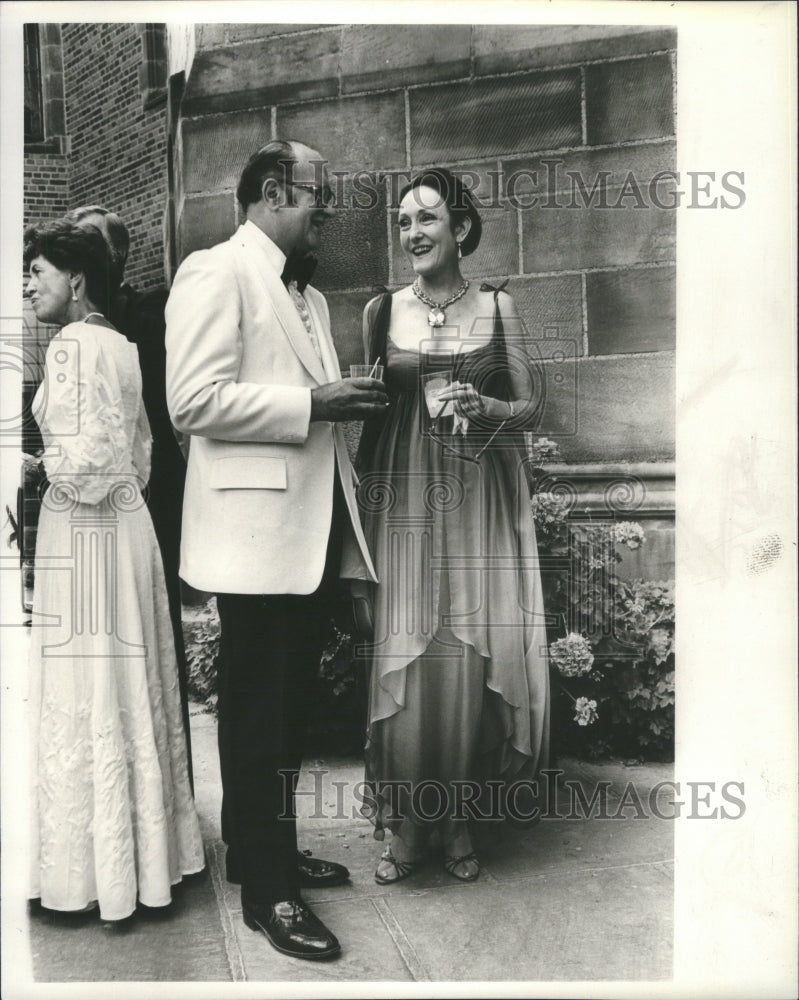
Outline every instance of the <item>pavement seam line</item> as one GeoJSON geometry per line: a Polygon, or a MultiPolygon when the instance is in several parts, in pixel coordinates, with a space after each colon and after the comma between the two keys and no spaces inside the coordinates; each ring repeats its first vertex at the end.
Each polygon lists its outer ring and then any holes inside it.
{"type": "Polygon", "coordinates": [[[371,897],[372,904],[398,950],[402,959],[414,981],[431,981],[431,978],[396,918],[387,901],[382,897],[371,897]]]}
{"type": "Polygon", "coordinates": [[[243,982],[247,981],[246,971],[243,958],[234,926],[234,919],[226,901],[220,863],[219,854],[222,845],[217,842],[209,846],[208,852],[209,866],[211,870],[212,881],[224,937],[224,946],[233,982],[243,982]]]}
{"type": "Polygon", "coordinates": [[[495,876],[497,883],[501,885],[511,882],[526,881],[550,877],[561,877],[566,874],[571,875],[585,874],[589,872],[599,872],[632,869],[646,867],[655,867],[674,862],[674,858],[665,858],[645,861],[603,866],[595,865],[583,868],[570,869],[566,871],[558,870],[534,873],[529,875],[523,875],[500,878],[499,876],[495,876]]]}

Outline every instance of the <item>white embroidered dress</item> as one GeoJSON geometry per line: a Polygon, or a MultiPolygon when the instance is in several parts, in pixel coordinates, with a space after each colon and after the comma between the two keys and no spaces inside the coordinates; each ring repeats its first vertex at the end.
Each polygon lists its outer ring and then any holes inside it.
{"type": "Polygon", "coordinates": [[[30,714],[32,783],[30,896],[53,910],[77,910],[97,899],[103,919],[123,919],[134,911],[137,899],[149,907],[169,904],[172,885],[204,866],[202,839],[189,781],[173,639],[159,547],[141,492],[149,476],[151,438],[141,395],[141,382],[136,347],[115,331],[100,325],[77,323],[66,326],[48,345],[44,378],[33,404],[45,445],[45,466],[51,485],[43,499],[37,538],[31,656],[30,714]]]}

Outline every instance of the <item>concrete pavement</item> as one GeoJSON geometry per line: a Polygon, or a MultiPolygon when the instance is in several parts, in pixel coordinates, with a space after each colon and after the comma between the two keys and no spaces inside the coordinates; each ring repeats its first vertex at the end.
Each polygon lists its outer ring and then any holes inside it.
{"type": "Polygon", "coordinates": [[[588,764],[566,760],[550,816],[531,828],[503,828],[501,839],[481,849],[482,871],[477,883],[462,884],[443,871],[439,851],[415,875],[394,886],[377,886],[373,874],[382,845],[372,838],[372,826],[357,813],[357,784],[364,776],[361,762],[352,758],[307,760],[300,786],[299,828],[301,847],[350,867],[351,883],[336,889],[308,891],[305,897],[342,942],[342,957],[331,963],[311,963],[285,957],[242,923],[238,888],[226,883],[219,825],[220,788],[214,718],[197,709],[192,716],[196,795],[209,861],[208,874],[177,889],[172,905],[164,912],[141,910],[125,932],[108,932],[96,915],[56,920],[41,911],[29,915],[29,932],[34,979],[40,982],[108,981],[241,982],[393,983],[397,992],[412,982],[605,981],[651,981],[671,978],[673,922],[673,823],[652,815],[653,808],[668,815],[668,791],[648,799],[652,787],[671,778],[671,765],[588,764]],[[584,817],[577,787],[589,801],[599,782],[606,784],[605,818],[584,817]]]}

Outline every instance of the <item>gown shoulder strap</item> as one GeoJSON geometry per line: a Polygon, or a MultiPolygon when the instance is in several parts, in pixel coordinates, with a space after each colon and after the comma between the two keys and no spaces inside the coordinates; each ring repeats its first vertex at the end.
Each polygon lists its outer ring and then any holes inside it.
{"type": "Polygon", "coordinates": [[[505,351],[504,326],[498,300],[499,293],[505,290],[509,280],[507,277],[503,282],[496,286],[494,286],[487,282],[483,282],[480,287],[480,292],[489,292],[493,293],[494,299],[493,327],[493,333],[497,346],[501,351],[505,351]]]}
{"type": "Polygon", "coordinates": [[[510,279],[506,279],[498,285],[494,286],[487,282],[483,282],[480,287],[480,291],[493,293],[494,303],[492,341],[494,345],[497,370],[505,373],[501,386],[497,387],[496,391],[499,398],[510,399],[511,390],[509,382],[509,362],[505,336],[504,325],[498,302],[499,293],[505,290],[510,279]]]}
{"type": "Polygon", "coordinates": [[[370,313],[370,323],[368,341],[368,364],[373,364],[381,357],[384,364],[386,359],[387,337],[391,314],[392,296],[384,287],[378,296],[375,304],[370,313]]]}
{"type": "Polygon", "coordinates": [[[509,282],[510,278],[506,278],[502,283],[497,286],[494,286],[487,282],[483,282],[480,287],[480,291],[493,293],[496,301],[497,296],[500,291],[504,291],[509,282]]]}
{"type": "MultiPolygon", "coordinates": [[[[380,358],[382,364],[387,365],[387,338],[391,315],[392,295],[383,288],[368,315],[368,354],[367,363],[372,365],[380,358]]],[[[386,419],[386,414],[380,414],[366,419],[363,423],[357,452],[353,463],[358,475],[362,475],[370,469],[375,448],[386,419]]]]}
{"type": "Polygon", "coordinates": [[[493,292],[494,300],[493,333],[502,339],[504,345],[504,327],[498,303],[498,296],[500,292],[505,290],[509,280],[507,277],[503,282],[496,286],[494,286],[487,282],[483,282],[480,287],[480,292],[493,292]]]}

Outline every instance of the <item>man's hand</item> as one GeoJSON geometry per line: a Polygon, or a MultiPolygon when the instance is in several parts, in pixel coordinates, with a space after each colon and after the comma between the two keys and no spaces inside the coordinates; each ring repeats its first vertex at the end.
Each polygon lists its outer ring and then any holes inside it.
{"type": "Polygon", "coordinates": [[[311,389],[311,421],[332,421],[361,420],[375,415],[384,411],[388,405],[388,399],[383,382],[367,377],[343,379],[311,389]]]}

